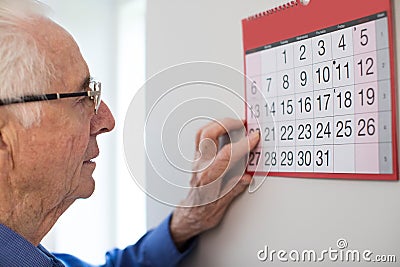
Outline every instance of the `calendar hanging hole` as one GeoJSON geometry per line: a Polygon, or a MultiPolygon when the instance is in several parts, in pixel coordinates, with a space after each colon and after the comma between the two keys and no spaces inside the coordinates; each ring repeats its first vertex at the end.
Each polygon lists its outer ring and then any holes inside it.
{"type": "Polygon", "coordinates": [[[305,6],[309,4],[311,0],[300,0],[300,3],[305,6]]]}

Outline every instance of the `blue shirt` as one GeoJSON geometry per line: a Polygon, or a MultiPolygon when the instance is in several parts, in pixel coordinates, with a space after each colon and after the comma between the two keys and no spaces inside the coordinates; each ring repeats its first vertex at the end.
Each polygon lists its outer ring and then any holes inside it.
{"type": "MultiPolygon", "coordinates": [[[[110,251],[106,253],[106,264],[100,265],[105,267],[142,266],[161,266],[165,267],[170,266],[177,266],[182,259],[193,249],[195,242],[191,242],[189,248],[182,253],[178,251],[172,239],[171,234],[169,229],[170,215],[156,228],[146,233],[136,244],[129,246],[122,250],[116,249],[110,251]]],[[[82,267],[93,267],[93,266],[69,254],[52,254],[40,245],[36,247],[17,233],[0,223],[0,267],[82,267]]]]}

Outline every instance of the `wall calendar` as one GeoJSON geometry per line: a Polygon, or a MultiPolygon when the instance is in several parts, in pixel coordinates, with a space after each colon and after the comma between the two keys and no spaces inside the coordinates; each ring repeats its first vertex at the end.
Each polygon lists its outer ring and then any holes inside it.
{"type": "Polygon", "coordinates": [[[386,180],[398,180],[396,118],[396,99],[392,11],[390,0],[370,1],[367,6],[364,0],[346,1],[311,0],[307,6],[300,1],[293,1],[278,8],[261,13],[242,21],[243,29],[245,72],[248,79],[246,83],[246,125],[248,132],[259,131],[261,135],[259,146],[250,155],[247,171],[253,174],[290,177],[386,180]]]}

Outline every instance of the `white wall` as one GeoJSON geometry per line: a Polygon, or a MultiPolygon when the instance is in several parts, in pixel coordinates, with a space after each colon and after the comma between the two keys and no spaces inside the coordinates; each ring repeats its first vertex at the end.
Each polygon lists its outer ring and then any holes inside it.
{"type": "MultiPolygon", "coordinates": [[[[220,227],[202,236],[198,248],[186,261],[185,266],[257,266],[261,265],[278,266],[338,266],[339,263],[326,262],[312,265],[308,263],[262,263],[257,260],[257,251],[267,245],[272,249],[298,250],[313,249],[320,251],[331,247],[336,248],[336,241],[340,238],[346,238],[351,249],[368,249],[377,254],[395,254],[400,262],[400,182],[386,182],[338,180],[299,179],[279,177],[269,177],[260,189],[252,194],[246,193],[232,205],[220,227]]],[[[247,1],[233,0],[211,0],[195,1],[173,0],[169,1],[149,0],[147,10],[147,49],[146,68],[148,77],[169,66],[193,60],[208,60],[223,63],[243,71],[243,55],[241,33],[241,19],[272,7],[279,3],[286,2],[281,0],[269,1],[251,0],[247,1]]],[[[148,227],[154,226],[171,211],[172,208],[148,198],[148,227]]],[[[150,178],[156,175],[151,166],[147,163],[147,172],[148,186],[156,186],[150,178]]],[[[152,104],[158,92],[147,92],[146,105],[152,104]]],[[[160,133],[150,132],[147,139],[156,139],[160,133]]],[[[186,140],[183,145],[193,148],[194,136],[192,140],[186,140]]],[[[188,182],[188,174],[181,173],[180,179],[188,182]]],[[[351,263],[343,266],[366,266],[363,264],[351,263]]],[[[237,89],[238,93],[243,94],[243,86],[237,89]]],[[[372,266],[395,266],[395,264],[378,265],[372,266]]],[[[177,193],[169,191],[165,195],[177,193]]],[[[194,133],[196,129],[191,129],[190,134],[194,133]]],[[[175,194],[175,198],[184,198],[175,194]]],[[[398,10],[400,4],[396,2],[398,10]]]]}

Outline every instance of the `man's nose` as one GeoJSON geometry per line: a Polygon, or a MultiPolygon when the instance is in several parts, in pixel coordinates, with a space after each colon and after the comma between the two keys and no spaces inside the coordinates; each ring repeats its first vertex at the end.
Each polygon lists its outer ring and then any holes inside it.
{"type": "Polygon", "coordinates": [[[110,110],[106,104],[102,101],[99,107],[98,112],[96,115],[94,115],[91,121],[91,135],[97,135],[111,131],[114,127],[115,125],[115,121],[113,116],[110,110]]]}

